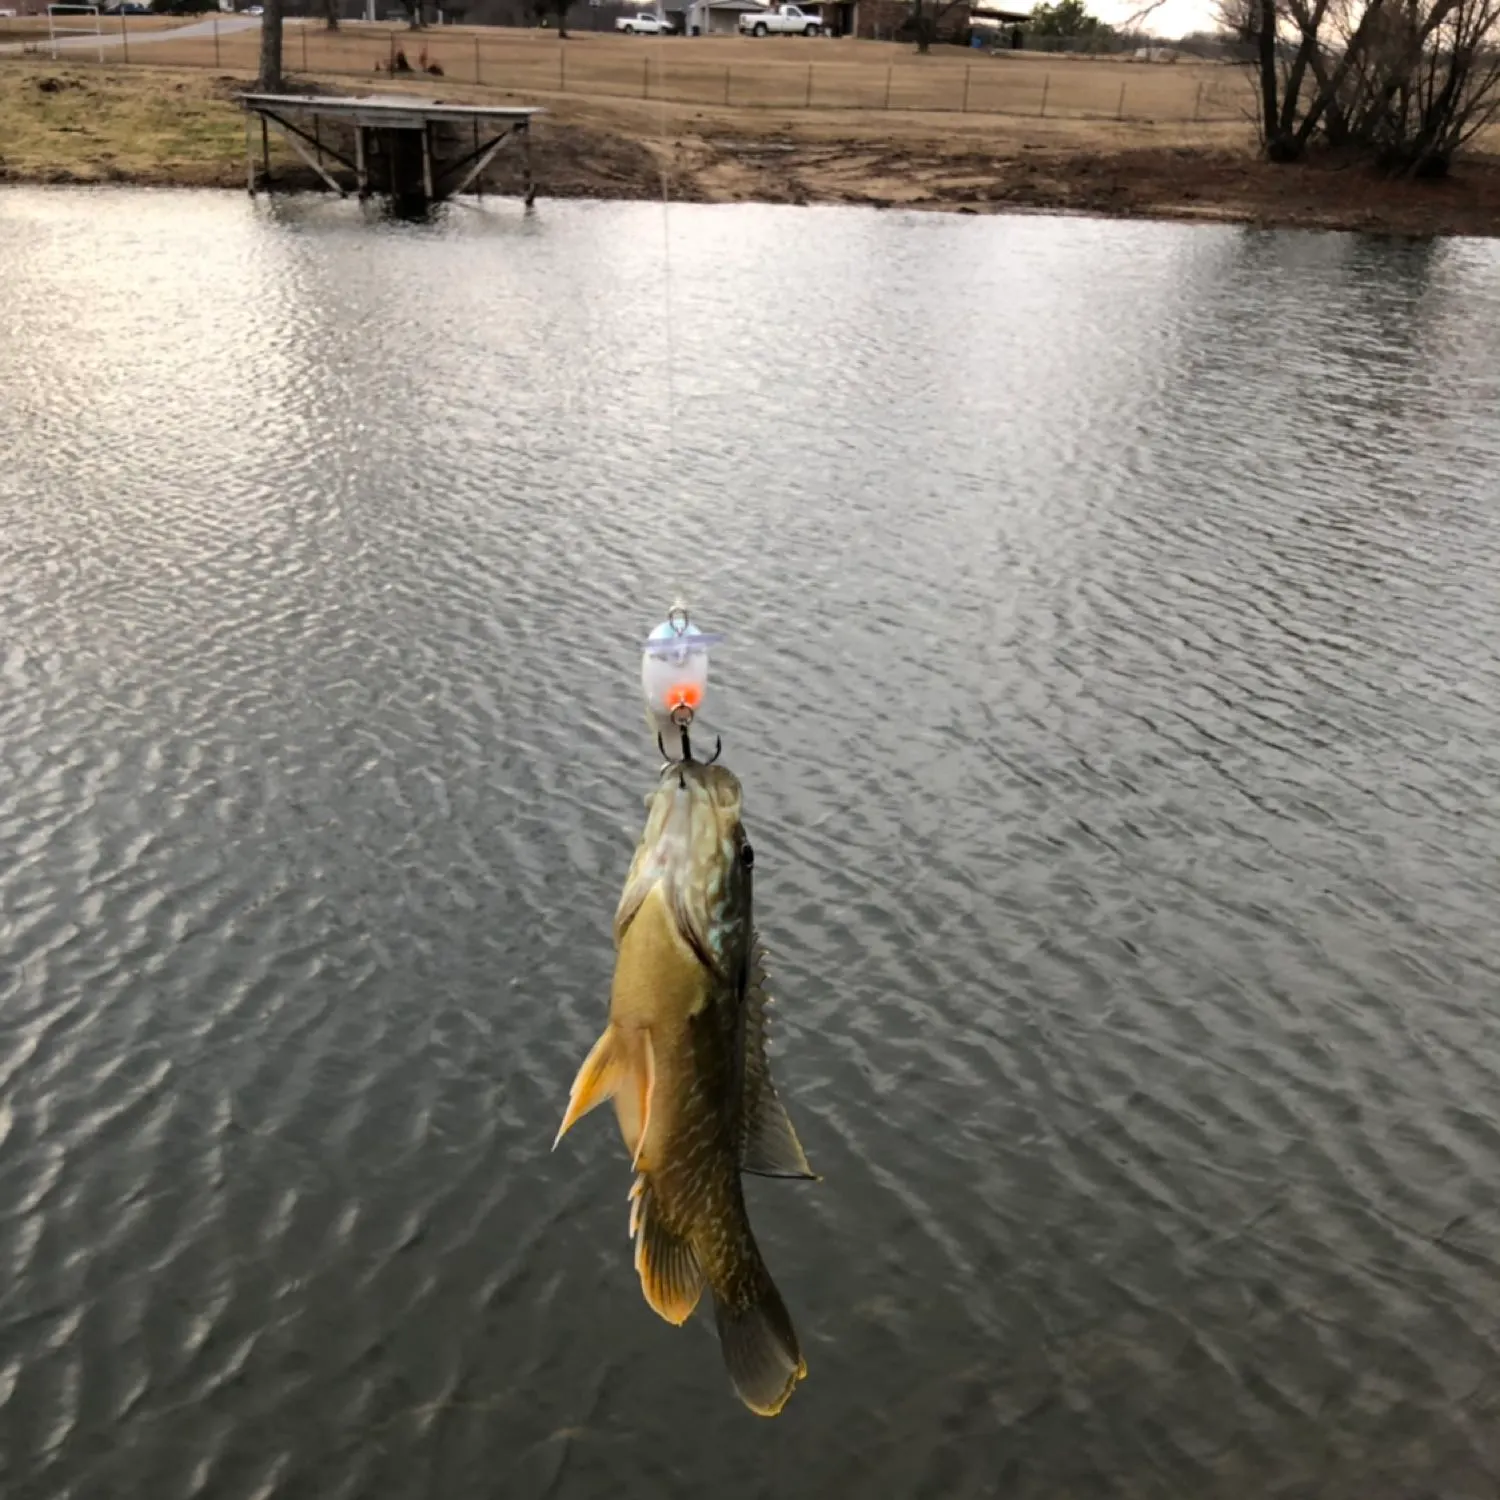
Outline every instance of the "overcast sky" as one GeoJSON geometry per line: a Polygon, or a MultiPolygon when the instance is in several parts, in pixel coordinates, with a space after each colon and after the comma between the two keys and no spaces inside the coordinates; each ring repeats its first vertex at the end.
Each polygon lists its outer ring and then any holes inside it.
{"type": "MultiPolygon", "coordinates": [[[[1214,30],[1212,0],[1164,0],[1164,4],[1146,21],[1146,30],[1165,36],[1180,36],[1196,30],[1214,30]]],[[[1130,0],[1095,0],[1089,7],[1103,20],[1113,24],[1126,20],[1139,11],[1141,5],[1130,0]]]]}

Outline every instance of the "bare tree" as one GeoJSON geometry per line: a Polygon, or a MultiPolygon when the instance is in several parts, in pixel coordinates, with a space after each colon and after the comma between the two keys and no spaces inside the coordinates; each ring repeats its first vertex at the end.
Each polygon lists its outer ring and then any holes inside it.
{"type": "Polygon", "coordinates": [[[1432,177],[1446,174],[1456,153],[1500,112],[1500,0],[1217,0],[1220,27],[1254,46],[1260,132],[1269,159],[1282,162],[1298,160],[1316,142],[1364,156],[1385,170],[1432,177]]]}
{"type": "Polygon", "coordinates": [[[567,19],[574,0],[533,0],[533,12],[538,25],[546,25],[548,18],[555,19],[559,40],[568,40],[567,19]]]}
{"type": "Polygon", "coordinates": [[[962,0],[913,0],[912,10],[905,27],[915,39],[919,53],[927,54],[939,35],[943,21],[962,0]]]}
{"type": "Polygon", "coordinates": [[[1215,26],[1220,34],[1239,42],[1253,42],[1256,26],[1257,0],[1216,0],[1212,12],[1215,26]]]}
{"type": "Polygon", "coordinates": [[[340,18],[341,0],[323,0],[323,5],[326,30],[335,31],[339,29],[340,18]]]}
{"type": "Polygon", "coordinates": [[[1360,64],[1350,71],[1340,103],[1351,135],[1368,145],[1384,169],[1426,177],[1445,175],[1457,153],[1500,112],[1500,0],[1405,0],[1383,13],[1382,22],[1361,55],[1360,64]]]}
{"type": "Polygon", "coordinates": [[[277,92],[282,86],[283,0],[264,0],[263,13],[261,20],[261,42],[258,87],[265,92],[277,92]]]}
{"type": "Polygon", "coordinates": [[[1128,35],[1144,32],[1145,24],[1167,0],[1145,0],[1141,5],[1121,22],[1115,24],[1115,30],[1128,35]]]}

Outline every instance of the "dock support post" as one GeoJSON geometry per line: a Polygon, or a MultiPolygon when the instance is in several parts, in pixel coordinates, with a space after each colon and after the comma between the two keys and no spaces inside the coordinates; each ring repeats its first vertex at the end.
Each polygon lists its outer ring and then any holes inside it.
{"type": "MultiPolygon", "coordinates": [[[[296,153],[317,175],[329,188],[341,197],[347,197],[347,193],[343,186],[334,178],[322,164],[320,157],[315,157],[298,138],[296,133],[283,129],[283,137],[296,153]]],[[[284,123],[278,120],[279,127],[284,123]]]]}
{"type": "Polygon", "coordinates": [[[270,179],[269,143],[268,123],[265,116],[261,114],[261,132],[263,175],[262,182],[268,184],[270,179]]]}
{"type": "Polygon", "coordinates": [[[422,127],[422,149],[423,187],[426,200],[430,204],[434,197],[434,188],[432,166],[431,137],[431,126],[429,122],[422,127]]]}
{"type": "Polygon", "coordinates": [[[359,197],[363,200],[369,196],[368,173],[366,163],[366,126],[356,124],[355,131],[356,163],[356,177],[359,197]]]}
{"type": "Polygon", "coordinates": [[[256,193],[255,168],[252,129],[252,115],[247,111],[245,117],[245,144],[247,171],[247,190],[250,196],[254,197],[256,193]]]}
{"type": "Polygon", "coordinates": [[[536,194],[530,124],[528,120],[522,131],[525,195],[525,206],[529,209],[534,205],[536,194]]]}

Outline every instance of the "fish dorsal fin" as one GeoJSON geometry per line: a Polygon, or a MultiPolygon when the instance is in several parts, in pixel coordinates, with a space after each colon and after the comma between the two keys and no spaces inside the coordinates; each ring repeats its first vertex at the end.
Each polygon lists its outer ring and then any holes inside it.
{"type": "Polygon", "coordinates": [[[766,954],[758,935],[753,933],[745,997],[743,1091],[739,1153],[741,1170],[758,1175],[817,1180],[772,1082],[766,1049],[769,996],[766,989],[766,954]]]}

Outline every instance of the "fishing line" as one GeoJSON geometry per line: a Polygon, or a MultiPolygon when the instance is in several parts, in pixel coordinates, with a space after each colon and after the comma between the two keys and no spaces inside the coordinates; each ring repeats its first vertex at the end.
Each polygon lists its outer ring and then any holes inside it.
{"type": "MultiPolygon", "coordinates": [[[[662,200],[663,318],[666,365],[665,374],[666,398],[666,464],[669,482],[674,481],[676,468],[675,395],[675,347],[673,313],[670,205],[670,183],[667,160],[668,113],[665,92],[665,69],[663,63],[667,38],[664,0],[657,0],[658,31],[656,48],[658,69],[659,107],[659,144],[658,163],[662,200]]],[[[674,586],[681,582],[673,579],[674,586]]]]}

